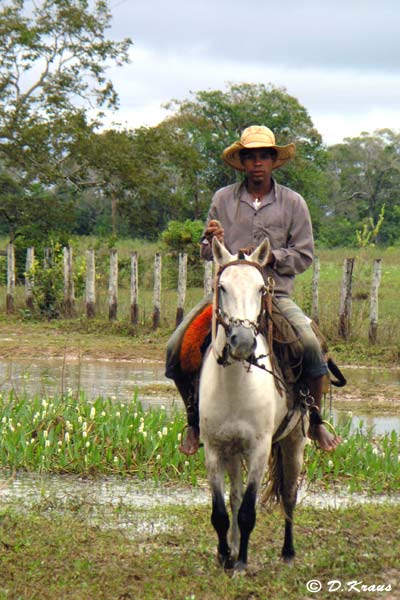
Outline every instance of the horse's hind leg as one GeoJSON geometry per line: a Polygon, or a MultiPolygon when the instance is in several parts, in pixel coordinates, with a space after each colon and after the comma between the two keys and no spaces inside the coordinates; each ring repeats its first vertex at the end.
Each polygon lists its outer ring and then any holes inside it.
{"type": "Polygon", "coordinates": [[[297,498],[298,480],[302,469],[305,441],[300,423],[289,435],[289,436],[280,442],[282,466],[281,473],[282,480],[281,485],[281,501],[285,514],[285,529],[284,542],[281,553],[281,556],[284,562],[291,563],[295,556],[295,552],[293,540],[293,516],[297,498]]]}
{"type": "Polygon", "coordinates": [[[219,562],[223,567],[228,569],[233,567],[233,563],[230,550],[227,539],[227,536],[230,524],[224,498],[224,471],[217,453],[212,451],[206,445],[205,452],[208,477],[211,490],[212,498],[212,507],[211,522],[218,536],[218,548],[217,553],[219,562]]]}

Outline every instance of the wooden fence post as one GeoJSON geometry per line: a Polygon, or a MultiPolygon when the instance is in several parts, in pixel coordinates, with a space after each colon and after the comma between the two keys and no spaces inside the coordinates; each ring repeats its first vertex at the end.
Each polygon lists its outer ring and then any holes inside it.
{"type": "Polygon", "coordinates": [[[161,254],[157,253],[155,256],[154,267],[154,280],[153,303],[153,329],[157,329],[160,325],[160,318],[161,296],[161,283],[162,265],[161,254]]]}
{"type": "Polygon", "coordinates": [[[185,302],[187,281],[187,255],[185,252],[184,254],[180,253],[179,255],[178,272],[178,298],[177,302],[176,323],[176,327],[181,323],[183,319],[185,302]]]}
{"type": "Polygon", "coordinates": [[[342,278],[341,291],[339,315],[338,335],[346,340],[350,332],[351,318],[352,287],[352,279],[354,263],[354,258],[345,258],[343,266],[343,274],[342,278]]]}
{"type": "Polygon", "coordinates": [[[373,274],[371,288],[370,313],[369,338],[369,342],[373,344],[376,343],[377,336],[378,318],[378,292],[381,280],[381,259],[377,259],[374,261],[373,274]]]}
{"type": "Polygon", "coordinates": [[[110,255],[110,267],[109,290],[109,320],[115,320],[117,317],[118,295],[118,256],[117,249],[113,248],[110,255]]]}
{"type": "Polygon", "coordinates": [[[34,275],[30,272],[34,265],[34,248],[30,246],[27,250],[26,260],[25,275],[25,300],[26,306],[29,310],[33,310],[34,305],[33,300],[34,275]]]}
{"type": "Polygon", "coordinates": [[[132,252],[131,255],[131,324],[138,324],[138,257],[137,252],[132,252]]]}
{"type": "Polygon", "coordinates": [[[319,288],[320,266],[320,261],[318,256],[315,255],[313,265],[312,290],[312,298],[311,317],[315,323],[319,324],[319,288]]]}
{"type": "Polygon", "coordinates": [[[205,261],[204,264],[204,296],[208,296],[212,292],[212,288],[213,266],[213,261],[205,261]]]}
{"type": "Polygon", "coordinates": [[[15,308],[14,304],[15,282],[16,279],[15,274],[15,256],[14,245],[11,243],[7,243],[7,281],[6,304],[6,313],[9,314],[13,313],[15,308]]]}
{"type": "Polygon", "coordinates": [[[73,276],[73,252],[71,247],[64,247],[63,250],[64,283],[64,308],[65,316],[69,317],[73,316],[74,310],[75,300],[75,296],[73,276]]]}
{"type": "Polygon", "coordinates": [[[87,318],[94,318],[96,311],[95,304],[96,306],[95,280],[95,252],[92,248],[86,251],[86,279],[85,292],[86,314],[87,318]]]}

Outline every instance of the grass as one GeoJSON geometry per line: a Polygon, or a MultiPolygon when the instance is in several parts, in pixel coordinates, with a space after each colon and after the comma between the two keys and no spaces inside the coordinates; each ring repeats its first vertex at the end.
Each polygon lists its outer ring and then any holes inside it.
{"type": "MultiPolygon", "coordinates": [[[[0,600],[56,600],[98,598],[102,600],[252,600],[268,598],[294,600],[316,597],[324,600],[339,597],[345,599],[377,597],[393,600],[399,597],[400,584],[398,566],[398,507],[387,505],[366,505],[337,510],[297,507],[294,528],[297,557],[294,567],[289,568],[278,560],[283,538],[283,519],[278,510],[271,514],[259,509],[257,523],[250,541],[248,575],[243,577],[232,577],[230,573],[224,573],[215,560],[216,537],[210,523],[210,508],[205,506],[182,507],[177,505],[163,509],[164,518],[174,523],[171,529],[154,536],[147,534],[130,537],[122,531],[101,529],[89,525],[80,515],[60,514],[41,508],[28,511],[4,510],[0,512],[1,529],[0,600]],[[316,579],[321,582],[322,592],[312,595],[307,590],[307,581],[316,579]],[[378,593],[359,592],[362,585],[384,586],[386,591],[378,593]],[[343,587],[339,594],[328,590],[339,581],[343,587]]],[[[147,521],[154,516],[152,511],[144,511],[132,516],[147,521]]]]}
{"type": "MultiPolygon", "coordinates": [[[[184,413],[178,409],[168,413],[164,408],[151,408],[144,411],[137,397],[127,404],[118,403],[112,399],[99,398],[93,403],[89,402],[81,392],[77,397],[72,394],[45,399],[37,396],[31,399],[16,396],[12,393],[0,397],[0,464],[9,468],[55,473],[116,474],[160,481],[176,481],[194,485],[205,480],[205,474],[203,450],[189,459],[182,455],[178,448],[185,421],[184,413]]],[[[337,428],[345,441],[333,454],[322,453],[309,444],[306,451],[305,470],[308,481],[318,483],[326,487],[344,485],[351,491],[363,491],[371,493],[400,492],[400,436],[394,431],[383,436],[375,436],[371,430],[365,434],[360,430],[350,434],[351,416],[337,428]]]]}

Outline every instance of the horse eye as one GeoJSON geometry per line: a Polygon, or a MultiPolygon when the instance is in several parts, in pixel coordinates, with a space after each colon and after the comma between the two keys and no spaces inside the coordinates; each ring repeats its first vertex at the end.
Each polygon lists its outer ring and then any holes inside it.
{"type": "Polygon", "coordinates": [[[219,284],[219,291],[223,292],[224,294],[226,291],[225,287],[221,284],[219,284]]]}

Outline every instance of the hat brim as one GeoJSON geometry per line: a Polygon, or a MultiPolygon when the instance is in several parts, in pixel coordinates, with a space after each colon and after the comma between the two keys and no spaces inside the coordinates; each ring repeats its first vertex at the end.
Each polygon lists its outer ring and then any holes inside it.
{"type": "Polygon", "coordinates": [[[245,170],[239,155],[240,150],[247,148],[274,148],[277,153],[277,158],[273,165],[273,169],[283,166],[286,162],[294,157],[295,153],[295,144],[291,143],[287,145],[283,146],[272,145],[268,146],[257,141],[244,145],[240,142],[236,142],[224,150],[222,157],[225,162],[230,166],[238,170],[243,171],[245,170]]]}

